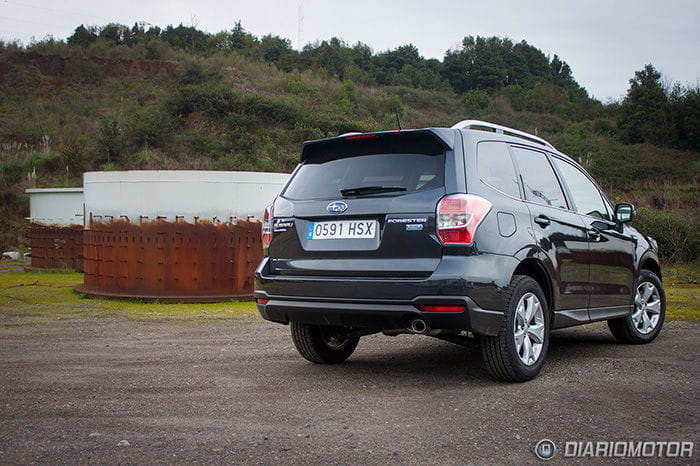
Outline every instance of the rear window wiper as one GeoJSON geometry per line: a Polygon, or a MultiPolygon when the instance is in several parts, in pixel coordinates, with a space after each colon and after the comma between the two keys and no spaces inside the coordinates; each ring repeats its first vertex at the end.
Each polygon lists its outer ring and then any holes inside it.
{"type": "Polygon", "coordinates": [[[358,196],[394,192],[399,192],[408,190],[404,187],[396,186],[366,186],[364,187],[348,188],[340,190],[341,194],[344,196],[358,196]]]}

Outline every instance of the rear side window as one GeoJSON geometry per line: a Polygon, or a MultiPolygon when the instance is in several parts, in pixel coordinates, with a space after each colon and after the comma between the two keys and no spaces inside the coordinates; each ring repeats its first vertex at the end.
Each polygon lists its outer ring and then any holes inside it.
{"type": "Polygon", "coordinates": [[[601,194],[598,189],[588,177],[574,165],[554,157],[553,160],[560,172],[566,185],[567,185],[577,212],[602,219],[611,220],[601,194]]]}
{"type": "Polygon", "coordinates": [[[546,155],[542,152],[513,147],[513,151],[520,173],[525,193],[525,199],[537,203],[560,208],[567,208],[565,198],[560,185],[551,165],[548,161],[546,155]]]}
{"type": "Polygon", "coordinates": [[[318,162],[303,162],[282,196],[294,200],[323,199],[338,198],[344,196],[340,191],[367,188],[385,188],[385,193],[378,189],[376,195],[396,195],[436,188],[444,186],[444,154],[435,155],[408,153],[390,153],[384,154],[359,155],[318,162]]]}
{"type": "Polygon", "coordinates": [[[479,142],[477,149],[477,168],[480,179],[486,184],[495,188],[502,192],[514,197],[520,198],[520,191],[517,176],[513,165],[508,147],[505,143],[497,142],[479,142]]]}

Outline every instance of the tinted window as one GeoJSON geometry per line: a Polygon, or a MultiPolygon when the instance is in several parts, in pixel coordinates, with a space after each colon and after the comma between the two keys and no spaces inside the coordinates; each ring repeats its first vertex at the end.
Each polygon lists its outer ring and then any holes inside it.
{"type": "Polygon", "coordinates": [[[561,174],[571,194],[577,212],[588,215],[604,219],[610,220],[610,216],[606,208],[602,197],[598,189],[583,172],[573,165],[560,159],[553,158],[554,162],[561,174]]]}
{"type": "Polygon", "coordinates": [[[513,152],[521,175],[525,193],[525,198],[530,201],[555,207],[563,208],[567,208],[564,195],[555,174],[544,153],[514,147],[513,152]]]}
{"type": "Polygon", "coordinates": [[[508,147],[505,143],[493,142],[482,142],[478,144],[477,155],[477,169],[481,180],[485,183],[501,191],[514,197],[520,197],[520,192],[516,173],[513,165],[508,147]]]}
{"type": "Polygon", "coordinates": [[[377,154],[342,158],[318,163],[304,163],[297,172],[284,194],[286,198],[299,200],[308,199],[322,199],[337,198],[341,196],[341,190],[353,188],[372,187],[396,187],[404,190],[388,194],[397,195],[444,186],[444,155],[404,154],[377,154]]]}

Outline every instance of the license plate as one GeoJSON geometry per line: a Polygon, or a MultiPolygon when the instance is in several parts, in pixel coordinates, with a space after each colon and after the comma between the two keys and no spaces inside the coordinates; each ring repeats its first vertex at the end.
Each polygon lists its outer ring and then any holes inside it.
{"type": "Polygon", "coordinates": [[[311,240],[326,239],[372,239],[376,237],[378,226],[377,220],[347,220],[345,221],[311,222],[308,227],[307,235],[307,239],[311,240]]]}

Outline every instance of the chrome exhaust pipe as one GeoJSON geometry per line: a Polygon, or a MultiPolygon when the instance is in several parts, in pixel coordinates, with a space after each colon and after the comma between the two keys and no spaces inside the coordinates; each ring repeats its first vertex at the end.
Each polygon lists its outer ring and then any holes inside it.
{"type": "Polygon", "coordinates": [[[427,323],[422,319],[418,318],[412,321],[410,325],[410,329],[413,333],[418,334],[423,334],[427,333],[429,330],[427,323]]]}

